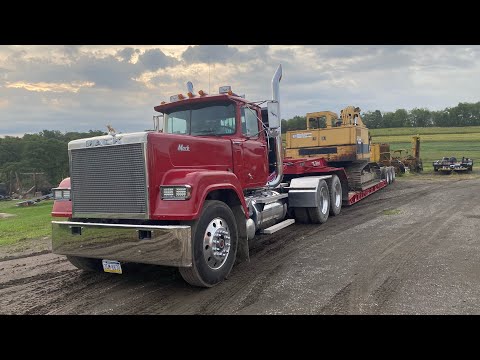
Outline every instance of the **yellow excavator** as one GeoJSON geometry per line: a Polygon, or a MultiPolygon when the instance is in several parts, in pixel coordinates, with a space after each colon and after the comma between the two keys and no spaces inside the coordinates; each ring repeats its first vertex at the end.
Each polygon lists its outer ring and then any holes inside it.
{"type": "Polygon", "coordinates": [[[363,190],[380,179],[385,178],[378,164],[370,161],[370,140],[369,131],[361,119],[359,107],[349,106],[340,111],[340,118],[335,112],[327,111],[315,112],[306,114],[306,130],[287,131],[285,157],[294,158],[323,157],[330,166],[343,167],[347,173],[350,188],[356,190],[363,190]]]}

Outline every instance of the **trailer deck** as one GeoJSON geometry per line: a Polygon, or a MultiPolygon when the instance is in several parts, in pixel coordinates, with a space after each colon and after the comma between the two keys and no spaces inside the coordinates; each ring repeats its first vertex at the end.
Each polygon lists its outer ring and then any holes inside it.
{"type": "MultiPolygon", "coordinates": [[[[348,178],[344,168],[342,167],[331,167],[324,158],[302,158],[298,159],[290,158],[284,158],[284,172],[285,176],[291,175],[292,176],[306,175],[311,176],[318,175],[335,174],[339,177],[341,181],[346,181],[348,184],[348,178]]],[[[352,205],[372,194],[387,186],[388,184],[387,180],[383,179],[362,190],[348,192],[348,199],[343,199],[343,205],[352,205]]]]}

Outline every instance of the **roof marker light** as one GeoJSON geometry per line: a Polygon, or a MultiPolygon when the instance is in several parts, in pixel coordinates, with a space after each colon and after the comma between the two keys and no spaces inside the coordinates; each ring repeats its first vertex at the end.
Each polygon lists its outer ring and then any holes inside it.
{"type": "Polygon", "coordinates": [[[206,93],[202,90],[201,90],[198,92],[200,96],[204,96],[208,94],[206,93]]]}
{"type": "Polygon", "coordinates": [[[231,86],[223,86],[219,88],[219,94],[224,94],[229,92],[230,90],[231,92],[231,86]]]}

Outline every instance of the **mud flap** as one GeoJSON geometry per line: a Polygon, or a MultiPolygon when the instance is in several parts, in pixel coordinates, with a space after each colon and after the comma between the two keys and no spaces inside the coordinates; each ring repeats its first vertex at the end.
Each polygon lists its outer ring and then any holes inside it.
{"type": "Polygon", "coordinates": [[[237,251],[235,265],[245,261],[250,262],[249,253],[249,246],[247,237],[246,224],[246,220],[245,215],[241,206],[240,205],[232,207],[232,210],[236,220],[237,221],[238,237],[237,251]]]}

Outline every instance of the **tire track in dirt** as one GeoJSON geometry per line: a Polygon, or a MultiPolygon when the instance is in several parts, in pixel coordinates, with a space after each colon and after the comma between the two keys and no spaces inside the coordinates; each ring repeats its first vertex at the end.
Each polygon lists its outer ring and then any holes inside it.
{"type": "MultiPolygon", "coordinates": [[[[436,239],[437,235],[443,232],[455,223],[455,218],[459,211],[468,207],[461,202],[457,202],[452,206],[435,213],[433,221],[424,223],[418,222],[411,226],[410,230],[392,238],[385,238],[385,242],[380,245],[384,246],[373,259],[364,258],[362,266],[366,269],[359,273],[352,282],[338,291],[325,306],[320,309],[319,313],[328,314],[338,313],[338,309],[343,313],[361,314],[366,313],[374,314],[379,313],[390,298],[402,286],[402,272],[408,271],[408,265],[418,259],[422,251],[431,241],[436,239]],[[431,228],[430,236],[425,236],[426,230],[431,228]]],[[[451,192],[456,190],[457,185],[453,183],[441,192],[430,193],[431,202],[434,203],[445,196],[445,191],[451,192]]]]}
{"type": "MultiPolygon", "coordinates": [[[[12,279],[0,284],[0,313],[52,314],[222,314],[249,313],[249,308],[258,303],[284,272],[294,267],[297,254],[306,252],[319,253],[327,242],[342,241],[343,234],[382,216],[383,210],[411,204],[446,187],[445,183],[422,184],[417,189],[413,183],[393,185],[371,195],[360,203],[343,209],[339,216],[330,218],[325,225],[296,225],[286,228],[272,236],[258,236],[251,252],[251,262],[236,265],[226,282],[210,289],[197,289],[185,284],[176,270],[153,267],[135,267],[121,276],[106,274],[87,274],[77,270],[62,257],[50,254],[32,257],[52,256],[56,258],[57,263],[35,265],[33,260],[29,272],[36,266],[37,275],[24,275],[31,280],[17,280],[16,286],[12,279]]],[[[338,292],[321,308],[320,313],[350,313],[361,309],[354,303],[366,300],[378,303],[380,309],[401,284],[397,276],[423,244],[413,244],[409,238],[429,227],[420,223],[421,230],[414,229],[387,240],[375,254],[374,259],[361,266],[365,269],[351,281],[343,284],[338,292]],[[384,276],[380,268],[387,268],[388,272],[384,276]]],[[[23,260],[22,259],[4,261],[0,267],[23,260]]],[[[435,216],[447,216],[445,209],[435,216]]],[[[365,309],[372,312],[376,310],[369,305],[365,309]]],[[[10,265],[7,271],[13,271],[10,265]]]]}

